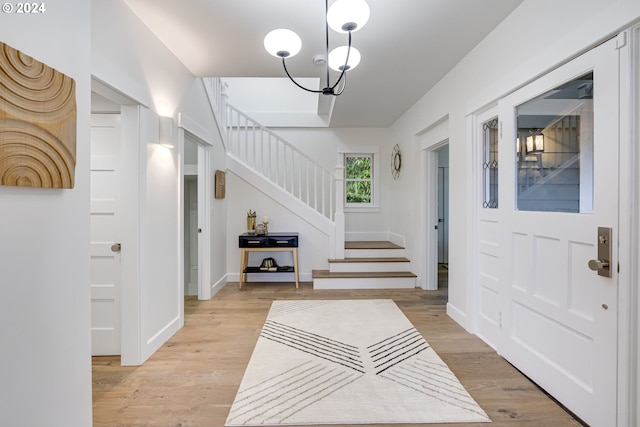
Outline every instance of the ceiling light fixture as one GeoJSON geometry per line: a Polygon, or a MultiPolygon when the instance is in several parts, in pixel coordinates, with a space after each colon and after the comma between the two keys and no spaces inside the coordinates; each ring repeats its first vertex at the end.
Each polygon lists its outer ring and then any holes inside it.
{"type": "MultiPolygon", "coordinates": [[[[336,0],[329,9],[328,0],[325,0],[326,17],[325,22],[326,46],[326,85],[323,89],[315,90],[306,88],[299,84],[289,73],[286,66],[285,59],[295,56],[301,49],[302,41],[296,33],[287,29],[277,29],[268,33],[264,40],[265,49],[272,55],[278,58],[282,58],[282,63],[286,74],[294,84],[305,91],[337,96],[343,93],[346,86],[346,72],[355,68],[360,61],[361,56],[357,49],[351,46],[351,33],[361,29],[368,21],[370,10],[368,4],[363,0],[336,0]],[[348,45],[339,47],[329,52],[329,27],[340,33],[348,33],[348,45]],[[341,73],[333,86],[330,81],[330,68],[341,73]]],[[[317,56],[313,63],[318,63],[317,56]]]]}

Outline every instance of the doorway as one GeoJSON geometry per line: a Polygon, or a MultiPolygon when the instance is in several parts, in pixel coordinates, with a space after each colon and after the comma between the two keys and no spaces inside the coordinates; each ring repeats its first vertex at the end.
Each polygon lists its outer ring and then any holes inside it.
{"type": "Polygon", "coordinates": [[[449,244],[449,145],[447,144],[436,150],[438,171],[437,184],[437,222],[437,250],[438,276],[437,281],[439,289],[448,288],[448,266],[449,244]]]}
{"type": "Polygon", "coordinates": [[[448,210],[449,190],[448,139],[441,139],[446,129],[447,121],[442,121],[434,127],[428,130],[424,135],[427,144],[431,138],[439,138],[434,143],[424,147],[424,185],[421,189],[422,204],[425,214],[422,226],[424,231],[424,282],[421,287],[426,290],[437,290],[448,283],[448,264],[449,214],[448,210]]]}
{"type": "Polygon", "coordinates": [[[193,296],[197,295],[198,299],[204,300],[212,298],[211,269],[211,251],[212,227],[211,222],[213,187],[213,173],[211,169],[212,142],[200,136],[205,134],[191,132],[190,121],[186,116],[182,116],[179,125],[179,137],[181,148],[182,168],[182,239],[182,268],[184,296],[193,296]]]}
{"type": "Polygon", "coordinates": [[[199,291],[199,267],[198,232],[199,228],[198,221],[198,144],[185,134],[184,151],[184,220],[184,296],[191,296],[198,295],[199,291]]]}

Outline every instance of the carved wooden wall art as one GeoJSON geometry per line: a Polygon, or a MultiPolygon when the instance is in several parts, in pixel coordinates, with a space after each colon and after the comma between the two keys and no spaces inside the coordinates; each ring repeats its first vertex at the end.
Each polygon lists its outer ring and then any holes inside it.
{"type": "Polygon", "coordinates": [[[75,83],[73,79],[5,44],[0,42],[0,185],[54,188],[73,188],[76,158],[76,112],[75,83]]]}

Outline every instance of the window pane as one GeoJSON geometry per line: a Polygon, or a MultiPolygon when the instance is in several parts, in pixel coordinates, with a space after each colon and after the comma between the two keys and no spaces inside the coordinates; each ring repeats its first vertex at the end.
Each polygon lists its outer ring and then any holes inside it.
{"type": "Polygon", "coordinates": [[[367,156],[363,156],[361,157],[346,157],[346,179],[371,179],[371,157],[367,156]]]}
{"type": "Polygon", "coordinates": [[[346,203],[371,203],[371,181],[347,181],[346,184],[346,203]]]}
{"type": "Polygon", "coordinates": [[[580,212],[592,212],[593,168],[593,73],[581,77],[548,92],[517,107],[517,138],[516,142],[517,180],[517,209],[529,211],[580,212]]]}
{"type": "Polygon", "coordinates": [[[370,155],[352,155],[346,156],[345,163],[346,170],[345,173],[345,200],[347,204],[372,204],[372,161],[373,157],[370,155]]]}
{"type": "Polygon", "coordinates": [[[498,119],[497,117],[482,124],[483,130],[483,191],[484,195],[483,200],[483,207],[494,209],[498,207],[498,119]]]}

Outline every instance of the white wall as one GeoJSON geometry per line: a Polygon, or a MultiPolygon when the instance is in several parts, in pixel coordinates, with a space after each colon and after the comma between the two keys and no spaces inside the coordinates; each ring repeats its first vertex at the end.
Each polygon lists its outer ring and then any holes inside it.
{"type": "MultiPolygon", "coordinates": [[[[405,178],[391,183],[391,205],[404,208],[393,209],[391,216],[392,231],[409,237],[407,244],[414,251],[422,237],[410,232],[419,228],[421,218],[420,214],[406,218],[404,211],[413,208],[420,195],[423,170],[421,132],[448,116],[448,136],[450,144],[450,224],[449,308],[458,313],[457,320],[470,329],[472,320],[466,317],[473,302],[468,273],[471,268],[468,248],[470,243],[473,181],[471,174],[471,147],[466,132],[468,115],[490,104],[500,97],[611,35],[640,16],[640,2],[627,0],[608,1],[594,0],[569,0],[561,2],[550,0],[526,0],[512,14],[468,55],[429,92],[395,123],[392,130],[404,153],[405,178]],[[523,23],[536,23],[536,37],[532,37],[530,32],[522,31],[523,23]],[[417,183],[410,192],[406,191],[407,180],[417,183]]],[[[413,262],[425,263],[410,253],[413,262]]]]}
{"type": "MultiPolygon", "coordinates": [[[[190,132],[209,145],[207,162],[210,167],[206,179],[213,185],[213,174],[215,170],[226,171],[226,151],[220,135],[201,79],[194,79],[178,109],[185,129],[190,132]]],[[[228,191],[225,199],[217,199],[211,198],[210,247],[210,285],[212,295],[226,283],[227,275],[227,200],[231,195],[228,191]]]]}
{"type": "MultiPolygon", "coordinates": [[[[186,111],[190,116],[190,123],[198,129],[209,129],[213,120],[203,86],[190,73],[121,0],[92,0],[92,73],[96,79],[146,107],[140,110],[140,133],[131,143],[139,144],[141,157],[139,210],[140,238],[139,246],[140,266],[138,283],[126,283],[122,285],[138,287],[139,301],[123,301],[124,328],[138,328],[136,340],[139,351],[136,357],[122,361],[128,364],[142,363],[174,333],[183,323],[182,301],[183,283],[181,252],[182,240],[181,183],[181,147],[178,140],[177,121],[180,114],[186,111]],[[173,149],[158,145],[158,115],[174,117],[173,149]]],[[[123,289],[124,298],[133,293],[123,289]]]]}
{"type": "MultiPolygon", "coordinates": [[[[227,175],[227,193],[228,223],[226,239],[228,243],[227,267],[230,281],[237,281],[240,267],[240,251],[238,247],[238,235],[247,231],[246,220],[248,210],[256,211],[258,223],[267,215],[269,219],[269,232],[299,232],[299,280],[310,281],[312,269],[328,269],[329,245],[329,236],[300,217],[293,214],[284,206],[275,201],[230,171],[227,175]]],[[[281,254],[271,254],[258,253],[250,254],[249,266],[258,266],[263,257],[274,257],[279,265],[293,265],[289,252],[281,254]]],[[[248,280],[272,281],[276,280],[285,281],[294,281],[293,275],[285,273],[274,273],[250,276],[248,280]]]]}
{"type": "Polygon", "coordinates": [[[349,212],[345,213],[345,228],[347,232],[354,236],[366,237],[367,233],[372,236],[387,236],[382,239],[388,239],[392,207],[390,190],[393,179],[391,173],[391,151],[395,143],[392,139],[390,130],[385,128],[347,128],[313,129],[278,128],[274,131],[280,136],[330,171],[333,171],[338,162],[337,152],[341,149],[347,149],[357,151],[359,147],[379,147],[380,183],[380,208],[378,212],[371,212],[361,213],[349,212]]]}
{"type": "Polygon", "coordinates": [[[0,374],[0,426],[91,426],[91,369],[89,267],[89,149],[90,127],[90,11],[88,2],[81,0],[69,0],[64,2],[46,3],[46,12],[38,15],[3,14],[0,18],[0,40],[73,78],[76,84],[77,120],[77,138],[75,188],[67,190],[0,187],[0,284],[2,291],[0,302],[0,339],[2,343],[0,374]]]}

